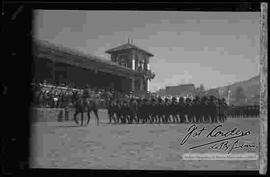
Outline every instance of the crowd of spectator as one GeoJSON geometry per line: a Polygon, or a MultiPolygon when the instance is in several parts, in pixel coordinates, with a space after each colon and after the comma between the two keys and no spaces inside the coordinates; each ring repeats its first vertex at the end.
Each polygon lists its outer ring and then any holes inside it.
{"type": "Polygon", "coordinates": [[[130,97],[132,93],[126,93],[118,91],[116,91],[113,89],[102,89],[94,87],[89,87],[91,86],[87,85],[83,87],[77,87],[74,85],[61,83],[63,84],[56,84],[50,83],[45,80],[46,81],[40,82],[32,82],[33,94],[34,92],[33,101],[33,106],[36,107],[57,108],[64,108],[68,106],[72,106],[76,98],[77,97],[82,95],[84,91],[85,90],[89,90],[88,91],[93,99],[94,98],[100,102],[100,103],[105,105],[106,100],[116,98],[123,98],[130,97]]]}

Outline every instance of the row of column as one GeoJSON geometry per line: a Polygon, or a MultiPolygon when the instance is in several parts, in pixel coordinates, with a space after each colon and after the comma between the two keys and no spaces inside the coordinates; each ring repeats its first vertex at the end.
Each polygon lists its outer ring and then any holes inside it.
{"type": "MultiPolygon", "coordinates": [[[[131,78],[131,88],[133,92],[135,89],[135,78],[131,78]]],[[[144,89],[144,80],[142,79],[140,79],[140,90],[143,91],[144,89]]],[[[135,56],[133,56],[132,61],[132,70],[135,70],[135,56]]],[[[147,91],[149,91],[149,79],[147,79],[146,82],[147,87],[147,91]]],[[[150,65],[148,62],[147,66],[147,70],[150,70],[150,65]]]]}

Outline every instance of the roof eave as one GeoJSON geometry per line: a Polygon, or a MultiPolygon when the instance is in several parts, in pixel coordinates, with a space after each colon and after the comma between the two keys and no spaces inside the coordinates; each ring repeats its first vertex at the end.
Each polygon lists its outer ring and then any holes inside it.
{"type": "MultiPolygon", "coordinates": [[[[129,50],[127,49],[123,49],[117,50],[111,49],[106,51],[105,52],[105,53],[110,54],[116,53],[117,52],[125,50],[129,50]]],[[[145,50],[134,48],[131,49],[135,49],[143,52],[147,54],[148,56],[153,57],[154,55],[150,53],[145,51],[145,50]]]]}

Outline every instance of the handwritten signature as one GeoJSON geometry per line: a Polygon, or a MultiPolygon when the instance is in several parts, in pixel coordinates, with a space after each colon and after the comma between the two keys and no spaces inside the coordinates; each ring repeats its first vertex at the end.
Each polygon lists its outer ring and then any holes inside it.
{"type": "Polygon", "coordinates": [[[193,149],[209,145],[211,145],[210,148],[213,149],[221,149],[228,150],[228,153],[235,149],[247,147],[255,147],[255,145],[249,144],[245,144],[239,145],[239,138],[241,137],[247,136],[251,134],[252,133],[248,130],[246,131],[242,131],[237,128],[231,128],[233,129],[227,131],[221,130],[222,126],[223,125],[218,125],[212,129],[208,132],[206,128],[206,127],[199,128],[194,124],[188,128],[188,132],[181,141],[179,145],[183,145],[191,138],[197,138],[203,135],[207,138],[222,138],[217,140],[201,144],[191,147],[189,149],[193,149]],[[229,142],[229,140],[235,139],[238,138],[237,140],[236,140],[232,143],[229,142]]]}
{"type": "Polygon", "coordinates": [[[239,139],[236,140],[232,142],[231,142],[227,140],[219,143],[215,143],[215,144],[210,146],[209,149],[221,150],[228,151],[228,154],[232,152],[233,150],[247,148],[256,148],[256,145],[254,144],[239,144],[239,139]]]}

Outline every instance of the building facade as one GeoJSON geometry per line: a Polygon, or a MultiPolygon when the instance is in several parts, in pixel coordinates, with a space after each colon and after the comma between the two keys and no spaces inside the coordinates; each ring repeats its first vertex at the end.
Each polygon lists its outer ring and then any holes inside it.
{"type": "Polygon", "coordinates": [[[94,87],[112,89],[125,92],[135,91],[142,91],[146,92],[148,87],[149,81],[153,77],[153,73],[150,70],[149,63],[149,54],[143,53],[143,50],[135,52],[133,50],[119,50],[115,52],[112,52],[111,61],[108,61],[99,57],[88,55],[63,47],[57,46],[46,41],[34,41],[33,49],[34,63],[33,70],[34,80],[46,80],[55,83],[59,83],[64,82],[69,83],[73,83],[78,86],[83,86],[88,85],[94,87]],[[147,63],[146,68],[149,68],[148,70],[143,69],[141,70],[138,68],[145,67],[140,64],[142,60],[147,63]],[[135,65],[133,59],[137,55],[137,65],[135,65]]]}
{"type": "Polygon", "coordinates": [[[185,97],[194,97],[195,93],[195,85],[193,84],[179,84],[181,85],[173,86],[166,86],[165,89],[162,89],[157,92],[158,95],[163,96],[168,96],[185,97]]]}
{"type": "Polygon", "coordinates": [[[128,43],[119,46],[108,50],[105,52],[111,55],[111,60],[112,62],[124,67],[131,69],[134,71],[138,72],[143,73],[144,77],[135,77],[131,78],[131,90],[137,92],[135,91],[149,92],[149,82],[155,77],[154,73],[152,73],[150,69],[149,58],[153,56],[155,56],[154,55],[132,44],[128,41],[128,43]]]}

